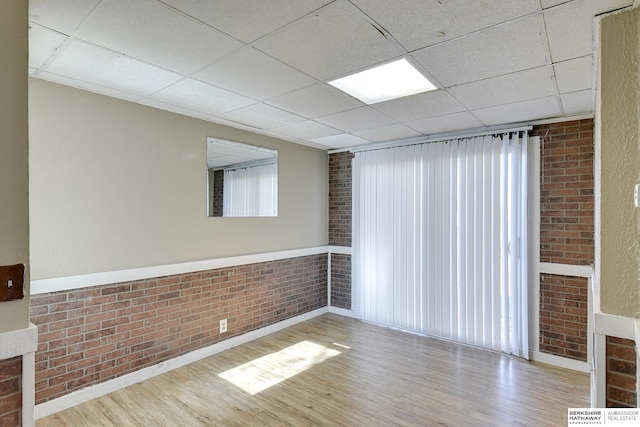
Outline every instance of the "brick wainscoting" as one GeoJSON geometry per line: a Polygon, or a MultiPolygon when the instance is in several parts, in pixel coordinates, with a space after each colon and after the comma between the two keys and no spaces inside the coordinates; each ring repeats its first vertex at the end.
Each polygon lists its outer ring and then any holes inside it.
{"type": "Polygon", "coordinates": [[[10,359],[0,360],[0,427],[16,427],[21,425],[22,401],[22,356],[18,356],[10,359]]]}
{"type": "Polygon", "coordinates": [[[606,395],[606,407],[624,407],[637,408],[636,384],[637,366],[637,359],[635,342],[631,340],[607,336],[606,341],[606,382],[607,386],[606,395]]]}
{"type": "Polygon", "coordinates": [[[351,255],[337,254],[331,254],[331,306],[346,309],[351,309],[351,255]]]}
{"type": "Polygon", "coordinates": [[[587,361],[587,354],[588,282],[586,278],[581,278],[542,274],[540,280],[540,351],[583,361],[587,361]]]}
{"type": "Polygon", "coordinates": [[[36,403],[42,403],[88,386],[106,381],[245,333],[322,307],[327,305],[327,254],[321,254],[219,269],[31,296],[31,321],[38,326],[39,333],[36,357],[36,403]],[[219,334],[219,320],[228,318],[228,333],[219,334]]]}

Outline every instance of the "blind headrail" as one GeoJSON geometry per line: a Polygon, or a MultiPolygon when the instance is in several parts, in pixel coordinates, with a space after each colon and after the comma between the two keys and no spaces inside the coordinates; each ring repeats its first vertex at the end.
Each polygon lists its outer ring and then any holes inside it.
{"type": "Polygon", "coordinates": [[[517,127],[491,127],[485,128],[471,132],[455,132],[445,133],[427,136],[422,136],[397,140],[386,142],[363,145],[352,147],[347,150],[353,153],[359,152],[393,148],[403,146],[448,141],[458,139],[469,138],[499,134],[524,131],[528,131],[532,129],[532,125],[526,125],[517,127]]]}

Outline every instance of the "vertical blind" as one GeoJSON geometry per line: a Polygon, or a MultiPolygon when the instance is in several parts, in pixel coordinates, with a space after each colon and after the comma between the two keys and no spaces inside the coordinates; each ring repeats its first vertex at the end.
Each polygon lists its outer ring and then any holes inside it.
{"type": "Polygon", "coordinates": [[[356,152],[353,161],[354,205],[353,252],[354,308],[363,319],[411,331],[440,337],[528,358],[527,307],[527,134],[515,132],[494,136],[486,136],[368,151],[356,152]]]}
{"type": "Polygon", "coordinates": [[[224,170],[223,193],[223,216],[272,216],[277,215],[277,162],[272,162],[225,169],[224,170]]]}

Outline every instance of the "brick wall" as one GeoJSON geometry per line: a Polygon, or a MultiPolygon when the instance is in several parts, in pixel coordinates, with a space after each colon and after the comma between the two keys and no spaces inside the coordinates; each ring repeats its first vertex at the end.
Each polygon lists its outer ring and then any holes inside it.
{"type": "Polygon", "coordinates": [[[352,167],[351,162],[354,154],[348,152],[342,152],[329,155],[329,245],[350,247],[352,234],[352,167]]]}
{"type": "Polygon", "coordinates": [[[351,255],[337,254],[331,254],[331,306],[340,308],[351,309],[351,255]]]}
{"type": "Polygon", "coordinates": [[[164,277],[32,296],[31,301],[31,321],[38,326],[39,335],[36,356],[36,403],[41,403],[82,388],[151,366],[183,354],[324,306],[327,302],[327,254],[316,255],[164,277]],[[228,318],[228,333],[219,334],[219,320],[228,318]]]}
{"type": "Polygon", "coordinates": [[[16,427],[21,425],[22,399],[22,357],[18,356],[10,359],[0,360],[0,427],[16,427]]]}
{"type": "Polygon", "coordinates": [[[606,341],[606,356],[607,360],[606,381],[607,385],[606,394],[606,407],[624,407],[637,408],[636,380],[637,368],[637,358],[635,342],[631,340],[607,336],[606,341]]]}
{"type": "MultiPolygon", "coordinates": [[[[576,265],[588,265],[594,263],[594,179],[593,170],[594,154],[593,119],[581,120],[535,126],[529,134],[541,137],[540,218],[540,262],[576,265]]],[[[542,274],[540,280],[540,351],[551,354],[583,361],[587,361],[587,322],[588,298],[587,279],[542,274]]]]}
{"type": "Polygon", "coordinates": [[[216,170],[213,174],[214,178],[213,203],[213,208],[212,215],[215,217],[219,217],[223,216],[223,199],[224,177],[224,170],[216,170]]]}
{"type": "Polygon", "coordinates": [[[540,240],[541,262],[580,265],[588,265],[594,262],[594,187],[593,164],[594,154],[593,119],[582,120],[535,126],[531,133],[541,137],[541,171],[540,240]]]}
{"type": "Polygon", "coordinates": [[[586,278],[581,278],[542,274],[540,280],[540,340],[539,347],[542,352],[584,361],[587,361],[587,334],[588,304],[587,299],[588,291],[586,278]]]}

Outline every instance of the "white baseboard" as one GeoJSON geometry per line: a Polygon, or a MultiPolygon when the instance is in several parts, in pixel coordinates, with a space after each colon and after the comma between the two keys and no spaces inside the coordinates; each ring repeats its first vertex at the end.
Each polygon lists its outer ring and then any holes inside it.
{"type": "Polygon", "coordinates": [[[530,360],[576,371],[587,373],[591,373],[591,365],[586,362],[554,355],[549,354],[537,351],[530,351],[530,360]]]}
{"type": "Polygon", "coordinates": [[[283,329],[327,313],[328,307],[324,307],[256,330],[217,343],[205,348],[199,349],[186,354],[123,376],[73,392],[59,398],[39,404],[35,406],[35,419],[39,419],[52,414],[113,392],[142,381],[178,368],[240,345],[268,335],[283,329]]]}

